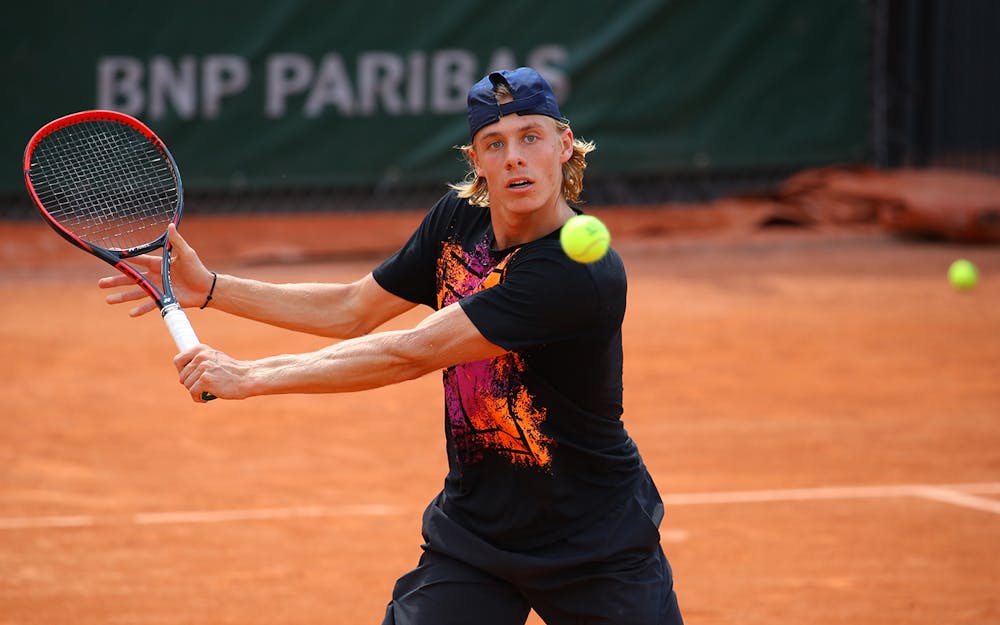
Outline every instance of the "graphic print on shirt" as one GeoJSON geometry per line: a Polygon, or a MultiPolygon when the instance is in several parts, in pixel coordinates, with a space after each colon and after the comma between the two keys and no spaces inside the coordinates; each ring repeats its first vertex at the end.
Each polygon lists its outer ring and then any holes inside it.
{"type": "MultiPolygon", "coordinates": [[[[522,381],[524,361],[517,353],[508,352],[500,357],[457,365],[446,370],[444,376],[445,403],[455,450],[461,463],[475,463],[489,453],[506,459],[514,465],[547,469],[550,462],[550,448],[553,443],[540,429],[546,415],[544,409],[536,408],[522,381]]],[[[516,250],[495,265],[491,259],[488,242],[484,240],[470,254],[455,242],[445,242],[438,262],[437,277],[439,307],[444,307],[462,298],[497,284],[502,280],[506,265],[516,250]]]]}

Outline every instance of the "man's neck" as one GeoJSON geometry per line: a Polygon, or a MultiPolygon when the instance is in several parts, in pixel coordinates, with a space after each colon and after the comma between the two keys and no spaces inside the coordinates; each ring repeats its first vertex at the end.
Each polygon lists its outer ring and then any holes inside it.
{"type": "Polygon", "coordinates": [[[552,208],[524,214],[519,214],[490,207],[491,218],[495,239],[496,249],[506,249],[539,239],[560,228],[564,222],[575,214],[561,196],[552,208]]]}

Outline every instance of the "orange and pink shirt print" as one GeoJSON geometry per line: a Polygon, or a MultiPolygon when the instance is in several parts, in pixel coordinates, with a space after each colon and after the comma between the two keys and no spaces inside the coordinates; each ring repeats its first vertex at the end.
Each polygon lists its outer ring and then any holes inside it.
{"type": "MultiPolygon", "coordinates": [[[[496,358],[460,364],[446,370],[444,374],[445,405],[455,450],[461,464],[476,464],[488,454],[504,459],[514,465],[548,470],[551,460],[550,452],[554,442],[540,430],[547,416],[544,408],[536,407],[523,381],[525,365],[523,358],[515,352],[508,352],[496,358]]],[[[484,240],[470,252],[457,243],[445,241],[437,268],[437,298],[439,308],[501,283],[508,263],[518,250],[514,250],[497,261],[491,254],[488,242],[484,240]]]]}

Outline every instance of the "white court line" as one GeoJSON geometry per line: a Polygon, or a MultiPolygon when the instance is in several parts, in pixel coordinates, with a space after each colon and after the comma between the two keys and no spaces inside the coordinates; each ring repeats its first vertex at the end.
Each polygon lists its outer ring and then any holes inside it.
{"type": "Polygon", "coordinates": [[[663,498],[665,505],[694,505],[829,500],[842,499],[863,499],[916,497],[1000,514],[1000,501],[975,496],[969,493],[1000,494],[1000,483],[981,483],[979,484],[928,485],[865,486],[849,487],[826,487],[803,489],[789,489],[681,494],[668,495],[663,498]]]}
{"type": "Polygon", "coordinates": [[[28,529],[37,528],[83,527],[94,526],[97,522],[97,518],[90,516],[79,515],[77,516],[53,516],[37,517],[15,518],[0,518],[0,530],[28,529]]]}
{"type": "Polygon", "coordinates": [[[1000,483],[984,483],[980,484],[971,484],[948,486],[938,486],[941,488],[946,488],[965,491],[972,493],[1000,494],[1000,483]]]}
{"type": "MultiPolygon", "coordinates": [[[[985,483],[942,485],[910,485],[835,487],[671,494],[662,497],[666,506],[705,505],[856,499],[876,499],[912,497],[1000,514],[1000,502],[971,494],[1000,494],[1000,482],[985,483]]],[[[121,518],[80,515],[9,518],[0,518],[0,530],[85,527],[128,524],[138,525],[193,524],[248,521],[340,517],[379,517],[399,515],[407,511],[399,507],[382,504],[358,504],[338,506],[304,506],[272,508],[141,513],[121,518]]]]}
{"type": "Polygon", "coordinates": [[[134,523],[140,525],[173,524],[195,524],[239,521],[346,516],[391,516],[401,512],[396,507],[378,504],[369,505],[347,505],[334,507],[314,506],[307,506],[280,508],[207,511],[189,511],[135,514],[132,518],[134,523]]]}
{"type": "Polygon", "coordinates": [[[48,528],[90,527],[101,525],[111,526],[124,524],[141,525],[186,524],[200,524],[224,522],[305,518],[338,517],[389,516],[400,514],[400,509],[392,506],[379,504],[359,504],[339,506],[306,506],[279,508],[203,511],[179,511],[152,513],[141,513],[121,518],[88,516],[84,515],[11,518],[0,518],[0,530],[48,528]]]}
{"type": "Polygon", "coordinates": [[[937,487],[925,487],[916,489],[918,496],[932,500],[975,509],[991,512],[995,514],[1000,514],[1000,501],[972,495],[956,490],[937,487]]]}
{"type": "Polygon", "coordinates": [[[791,489],[671,494],[663,497],[666,506],[747,503],[757,503],[868,498],[893,498],[913,495],[915,486],[901,485],[893,486],[827,487],[791,489]]]}

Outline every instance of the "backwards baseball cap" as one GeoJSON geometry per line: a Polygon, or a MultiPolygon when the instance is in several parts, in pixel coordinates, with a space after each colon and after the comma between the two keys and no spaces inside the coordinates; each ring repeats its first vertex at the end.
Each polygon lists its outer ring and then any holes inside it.
{"type": "Polygon", "coordinates": [[[536,70],[526,67],[516,69],[492,72],[472,86],[468,94],[468,119],[471,138],[482,128],[498,121],[504,116],[509,114],[528,115],[537,114],[562,119],[553,91],[547,81],[536,70]],[[513,96],[513,100],[502,104],[497,103],[495,88],[502,84],[508,85],[513,96]]]}

